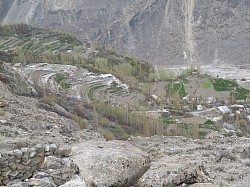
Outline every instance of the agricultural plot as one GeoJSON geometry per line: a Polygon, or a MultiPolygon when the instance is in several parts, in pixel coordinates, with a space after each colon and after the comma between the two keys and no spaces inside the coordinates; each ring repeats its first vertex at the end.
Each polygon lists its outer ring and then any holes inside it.
{"type": "Polygon", "coordinates": [[[173,92],[179,93],[179,94],[181,97],[185,97],[187,94],[185,90],[185,88],[183,82],[173,82],[169,84],[168,89],[170,92],[171,93],[175,93],[173,92]]]}
{"type": "Polygon", "coordinates": [[[65,96],[71,98],[80,99],[87,102],[99,100],[103,102],[105,101],[114,105],[125,105],[136,106],[141,103],[146,99],[142,94],[134,92],[129,92],[127,85],[123,84],[119,79],[114,76],[110,74],[100,74],[89,72],[88,70],[69,65],[51,64],[46,64],[43,63],[39,64],[28,65],[17,68],[17,70],[25,76],[32,83],[37,87],[38,86],[43,89],[45,88],[57,93],[66,94],[65,96]],[[111,84],[115,82],[117,84],[111,84]]]}
{"type": "MultiPolygon", "coordinates": [[[[248,98],[249,96],[250,91],[248,89],[244,88],[238,84],[239,83],[233,81],[220,78],[198,77],[193,78],[186,84],[184,84],[185,90],[185,92],[192,96],[197,95],[201,97],[212,97],[217,98],[223,100],[226,98],[234,97],[237,100],[244,100],[248,98]]],[[[173,86],[173,90],[177,91],[180,86],[178,83],[177,85],[173,86]]]]}
{"type": "Polygon", "coordinates": [[[51,31],[52,32],[45,31],[38,34],[33,34],[24,36],[20,36],[16,35],[12,36],[0,37],[0,50],[3,51],[11,51],[16,49],[17,48],[24,51],[25,52],[29,52],[33,54],[49,54],[53,53],[54,54],[60,52],[66,52],[70,51],[75,53],[73,54],[83,55],[85,55],[84,54],[86,50],[84,46],[78,41],[74,37],[67,34],[64,34],[51,31]]]}
{"type": "Polygon", "coordinates": [[[217,78],[219,79],[212,79],[212,83],[214,87],[215,90],[218,91],[230,91],[235,88],[238,87],[238,84],[232,81],[223,79],[221,78],[217,78]]]}
{"type": "Polygon", "coordinates": [[[240,85],[235,82],[229,80],[225,80],[225,79],[220,78],[218,79],[213,79],[212,82],[215,90],[219,92],[222,91],[230,91],[230,95],[234,97],[235,99],[240,100],[245,100],[248,96],[250,91],[246,89],[241,87],[240,85]]]}
{"type": "Polygon", "coordinates": [[[239,86],[238,86],[236,90],[231,92],[231,97],[232,95],[235,99],[240,100],[246,100],[249,96],[250,91],[246,89],[239,86]]]}
{"type": "Polygon", "coordinates": [[[210,79],[208,78],[207,78],[203,80],[202,83],[202,88],[206,89],[214,87],[213,86],[213,85],[210,79]]]}
{"type": "Polygon", "coordinates": [[[168,116],[170,117],[163,117],[163,123],[166,124],[174,124],[175,120],[172,116],[168,116]]]}

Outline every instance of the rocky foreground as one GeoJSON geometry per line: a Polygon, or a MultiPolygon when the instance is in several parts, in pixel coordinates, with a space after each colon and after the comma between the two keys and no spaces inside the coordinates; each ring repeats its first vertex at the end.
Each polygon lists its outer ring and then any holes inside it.
{"type": "Polygon", "coordinates": [[[208,186],[214,187],[221,186],[249,186],[250,172],[250,140],[246,138],[228,137],[213,137],[203,140],[193,140],[180,137],[165,137],[156,136],[148,138],[136,138],[129,142],[123,141],[108,141],[96,140],[88,141],[73,145],[67,148],[58,148],[54,145],[48,145],[43,148],[42,146],[28,149],[24,148],[5,151],[1,150],[0,169],[0,174],[1,184],[14,187],[29,186],[44,186],[48,187],[61,186],[65,187],[76,186],[81,186],[110,187],[115,186],[119,187],[130,186],[142,187],[147,186],[191,186],[195,187],[208,186]],[[26,160],[24,160],[27,153],[29,155],[26,160]],[[54,148],[54,152],[49,150],[54,148]]]}
{"type": "Polygon", "coordinates": [[[133,186],[137,187],[186,186],[198,187],[205,186],[238,186],[250,186],[250,139],[243,137],[224,137],[218,133],[214,132],[210,134],[203,140],[195,140],[182,137],[170,137],[156,136],[147,138],[141,137],[130,137],[128,141],[107,141],[98,133],[88,130],[83,130],[72,120],[61,116],[53,112],[49,112],[39,107],[38,99],[15,95],[13,91],[22,92],[26,95],[32,94],[25,82],[15,74],[10,72],[2,66],[0,74],[0,186],[19,187],[39,186],[50,187],[58,186],[67,187],[73,186],[115,187],[133,186]]]}

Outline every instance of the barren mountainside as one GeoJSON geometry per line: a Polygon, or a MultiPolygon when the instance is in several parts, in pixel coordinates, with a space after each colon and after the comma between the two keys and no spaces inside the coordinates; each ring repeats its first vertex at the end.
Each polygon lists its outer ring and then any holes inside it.
{"type": "Polygon", "coordinates": [[[25,23],[35,26],[52,28],[73,33],[77,35],[82,41],[86,40],[112,46],[116,49],[134,54],[155,64],[168,65],[181,65],[194,62],[205,64],[217,63],[236,64],[245,65],[249,63],[250,55],[249,51],[250,35],[250,0],[213,0],[213,1],[201,0],[94,0],[0,0],[0,21],[2,25],[21,23],[25,23]]]}

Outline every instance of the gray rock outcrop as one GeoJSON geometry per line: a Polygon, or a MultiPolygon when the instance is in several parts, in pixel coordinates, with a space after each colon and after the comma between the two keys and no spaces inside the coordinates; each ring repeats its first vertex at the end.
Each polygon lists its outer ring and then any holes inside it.
{"type": "Polygon", "coordinates": [[[23,76],[22,76],[16,71],[8,64],[0,61],[0,81],[4,82],[8,87],[10,91],[16,94],[21,95],[32,96],[36,95],[36,93],[24,78],[23,76]]]}
{"type": "Polygon", "coordinates": [[[185,186],[189,185],[200,186],[206,186],[206,183],[210,183],[210,186],[249,186],[250,170],[249,164],[248,149],[250,139],[246,138],[239,138],[235,137],[225,138],[216,137],[203,140],[194,140],[181,137],[167,137],[156,136],[149,138],[136,138],[130,142],[141,149],[149,153],[151,160],[151,165],[147,172],[140,178],[137,184],[138,187],[148,187],[152,186],[156,187],[171,186],[185,186]]]}
{"type": "Polygon", "coordinates": [[[146,172],[149,166],[149,159],[148,154],[142,151],[130,144],[126,142],[120,141],[111,141],[107,142],[97,141],[92,142],[82,143],[72,148],[72,159],[79,167],[80,174],[83,178],[87,185],[91,186],[100,187],[110,187],[114,186],[118,187],[131,186],[146,172]]]}

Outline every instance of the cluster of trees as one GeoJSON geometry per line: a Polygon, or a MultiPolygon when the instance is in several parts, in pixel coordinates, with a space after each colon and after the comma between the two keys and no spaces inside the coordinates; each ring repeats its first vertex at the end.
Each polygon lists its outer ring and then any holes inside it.
{"type": "Polygon", "coordinates": [[[146,62],[142,60],[140,60],[133,56],[129,56],[121,54],[116,53],[114,49],[110,47],[104,47],[100,48],[99,46],[99,51],[95,56],[95,58],[103,58],[107,59],[108,63],[107,65],[108,69],[113,71],[118,74],[122,73],[123,76],[131,76],[135,77],[140,81],[148,81],[149,74],[153,72],[154,70],[153,66],[146,62]],[[121,72],[121,68],[125,70],[121,72]]]}
{"type": "Polygon", "coordinates": [[[83,65],[85,64],[85,60],[79,55],[77,54],[73,54],[64,52],[56,53],[58,54],[40,53],[42,54],[35,53],[31,51],[26,51],[19,47],[17,48],[11,53],[12,57],[12,63],[20,63],[24,64],[33,63],[42,63],[40,62],[47,63],[63,64],[78,65],[83,65]]]}
{"type": "Polygon", "coordinates": [[[130,78],[133,77],[139,81],[148,79],[150,69],[144,64],[136,60],[128,61],[121,61],[125,59],[119,59],[114,63],[108,56],[107,58],[103,57],[96,56],[86,60],[80,54],[63,52],[59,52],[56,54],[42,53],[38,54],[31,51],[26,51],[19,47],[14,50],[11,54],[13,58],[12,59],[12,63],[20,63],[24,64],[31,63],[39,63],[41,62],[46,63],[50,63],[65,64],[74,65],[94,71],[99,72],[106,73],[110,73],[122,79],[127,81],[134,80],[130,78]]]}
{"type": "MultiPolygon", "coordinates": [[[[143,89],[139,89],[141,88],[140,79],[139,81],[141,75],[141,79],[147,79],[148,72],[149,70],[147,68],[143,67],[144,65],[138,61],[137,62],[134,58],[133,63],[125,62],[120,63],[119,61],[116,63],[112,63],[108,58],[100,57],[95,57],[87,60],[81,57],[79,54],[62,52],[55,54],[41,54],[33,53],[29,51],[25,51],[21,48],[17,48],[11,53],[12,57],[12,63],[20,63],[24,64],[33,63],[37,63],[62,64],[74,65],[80,67],[87,69],[94,72],[105,73],[110,73],[114,75],[122,80],[128,84],[131,90],[135,90],[146,91],[143,89]]],[[[148,93],[148,91],[145,92],[148,93]]]]}
{"type": "Polygon", "coordinates": [[[165,81],[176,79],[177,76],[173,71],[169,70],[161,69],[160,70],[152,72],[149,75],[149,80],[150,82],[165,81]]]}
{"type": "Polygon", "coordinates": [[[127,107],[115,107],[110,104],[102,102],[95,102],[95,107],[97,112],[103,115],[110,121],[116,121],[124,126],[126,126],[129,131],[128,134],[140,134],[146,136],[150,136],[158,134],[162,134],[164,128],[162,122],[159,120],[154,118],[150,118],[147,114],[142,112],[140,113],[134,113],[129,111],[127,107]]]}

